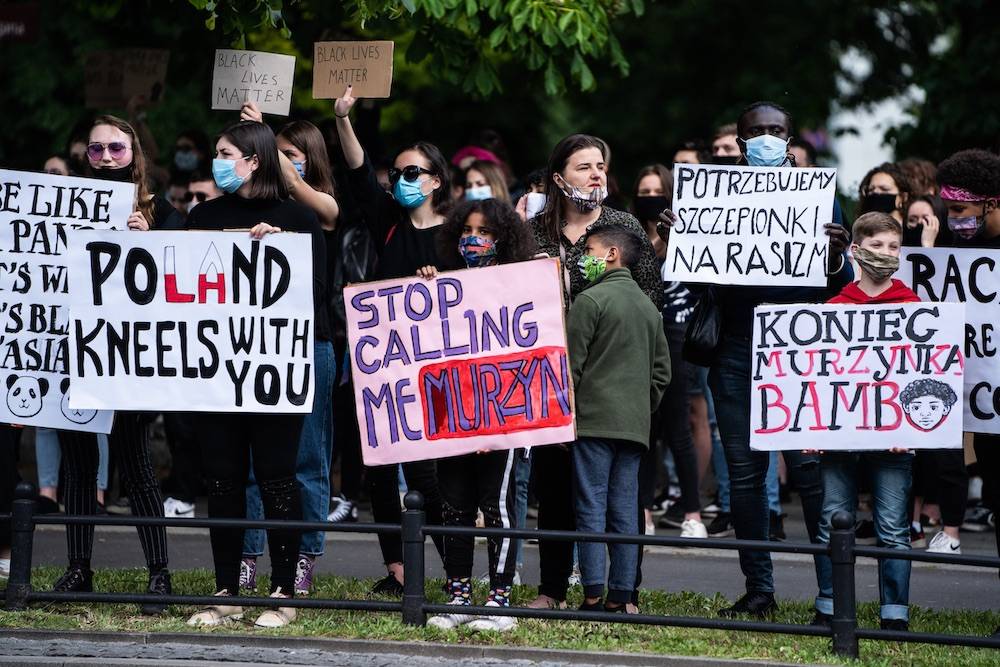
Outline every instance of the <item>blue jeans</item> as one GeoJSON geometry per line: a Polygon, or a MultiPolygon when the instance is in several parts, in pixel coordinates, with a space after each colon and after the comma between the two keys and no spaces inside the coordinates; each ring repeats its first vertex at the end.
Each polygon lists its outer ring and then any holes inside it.
{"type": "MultiPolygon", "coordinates": [[[[315,387],[313,409],[305,418],[299,444],[296,466],[296,478],[301,488],[303,521],[325,521],[329,511],[330,499],[330,466],[333,444],[331,396],[334,373],[333,346],[329,341],[319,341],[314,345],[315,387]]],[[[316,557],[324,555],[325,533],[321,531],[302,532],[299,553],[316,557]]],[[[247,491],[247,518],[263,519],[263,508],[259,490],[251,465],[247,491]]],[[[244,537],[243,555],[258,557],[264,553],[265,530],[246,530],[244,537]]]]}
{"type": "MultiPolygon", "coordinates": [[[[823,454],[821,458],[821,474],[824,492],[823,507],[819,533],[820,542],[829,543],[832,517],[836,511],[846,511],[854,517],[858,499],[857,479],[859,462],[863,459],[868,465],[872,480],[873,516],[878,546],[902,550],[911,549],[909,530],[909,496],[911,488],[913,455],[884,452],[835,452],[823,454]]],[[[882,619],[897,619],[908,620],[908,595],[911,564],[910,560],[890,559],[879,559],[880,615],[882,619]]],[[[831,575],[821,579],[815,607],[819,612],[833,615],[833,584],[831,575]]]]}
{"type": "MultiPolygon", "coordinates": [[[[36,427],[36,458],[39,482],[39,488],[56,488],[59,484],[59,474],[61,459],[61,452],[57,432],[53,429],[36,427]]],[[[108,438],[106,434],[97,434],[98,450],[97,489],[103,491],[107,490],[109,470],[109,453],[108,438]]]]}
{"type": "MultiPolygon", "coordinates": [[[[523,530],[526,526],[530,477],[531,471],[530,449],[517,451],[515,458],[515,527],[523,530]]],[[[519,571],[523,564],[523,540],[518,539],[514,541],[514,549],[516,568],[519,571]]]]}
{"type": "MultiPolygon", "coordinates": [[[[638,496],[636,491],[638,482],[639,466],[644,449],[637,443],[616,440],[580,439],[571,446],[574,475],[576,529],[581,532],[605,532],[638,535],[638,496]]],[[[592,542],[579,542],[578,547],[581,578],[585,597],[603,597],[605,585],[606,548],[610,553],[610,569],[608,575],[608,601],[624,604],[630,601],[635,583],[639,546],[634,544],[604,544],[592,542]]]]}
{"type": "MultiPolygon", "coordinates": [[[[751,341],[742,338],[724,337],[716,360],[710,371],[709,378],[730,479],[732,519],[737,539],[765,541],[769,539],[769,522],[766,480],[770,458],[768,452],[752,451],[749,446],[750,424],[750,385],[751,341]]],[[[823,492],[820,480],[818,457],[790,450],[783,452],[789,471],[790,480],[798,490],[802,503],[807,531],[812,542],[817,542],[823,492]]],[[[769,552],[740,550],[739,555],[741,568],[746,578],[746,591],[774,593],[773,568],[769,552]]],[[[829,560],[822,561],[817,555],[815,560],[818,582],[831,571],[829,560]]]]}
{"type": "Polygon", "coordinates": [[[769,511],[778,514],[782,512],[780,501],[779,454],[776,450],[769,453],[769,463],[766,481],[768,507],[769,511]]]}

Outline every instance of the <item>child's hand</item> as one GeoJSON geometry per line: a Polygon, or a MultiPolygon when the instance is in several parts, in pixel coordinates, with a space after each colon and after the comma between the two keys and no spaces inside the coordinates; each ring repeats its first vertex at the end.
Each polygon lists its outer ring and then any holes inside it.
{"type": "Polygon", "coordinates": [[[438,273],[437,268],[431,265],[427,265],[419,268],[416,273],[417,276],[425,279],[426,280],[431,280],[437,277],[438,273]]]}

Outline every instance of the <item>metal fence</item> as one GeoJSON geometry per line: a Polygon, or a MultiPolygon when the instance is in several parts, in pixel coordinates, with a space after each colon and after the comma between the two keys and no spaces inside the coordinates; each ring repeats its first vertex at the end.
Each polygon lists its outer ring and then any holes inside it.
{"type": "Polygon", "coordinates": [[[963,556],[856,546],[852,517],[844,511],[833,516],[830,544],[687,538],[560,531],[457,527],[426,524],[422,497],[417,491],[406,494],[401,524],[336,524],[327,522],[91,516],[35,515],[34,487],[25,483],[19,485],[11,514],[0,516],[0,520],[12,522],[11,570],[6,591],[7,610],[26,610],[30,602],[64,602],[129,604],[153,602],[184,605],[217,605],[219,598],[208,596],[113,593],[63,593],[34,591],[31,581],[33,538],[36,525],[82,525],[157,526],[197,528],[276,528],[349,533],[400,534],[403,543],[404,591],[401,602],[315,598],[226,597],[226,604],[254,607],[287,607],[400,613],[403,623],[423,627],[429,614],[455,613],[455,606],[429,603],[425,594],[425,541],[428,536],[460,535],[582,542],[620,543],[700,549],[748,550],[830,556],[832,564],[834,613],[829,627],[718,618],[611,613],[603,611],[547,610],[512,607],[471,606],[462,608],[462,614],[509,616],[523,618],[616,623],[831,637],[833,653],[841,657],[858,658],[860,639],[991,648],[1000,648],[1000,640],[994,637],[890,631],[858,627],[855,588],[856,557],[897,559],[1000,569],[1000,557],[963,556]]]}

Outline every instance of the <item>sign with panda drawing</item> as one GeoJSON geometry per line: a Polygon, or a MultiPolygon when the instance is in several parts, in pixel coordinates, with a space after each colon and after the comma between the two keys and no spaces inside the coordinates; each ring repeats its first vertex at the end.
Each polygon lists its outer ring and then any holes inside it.
{"type": "Polygon", "coordinates": [[[0,404],[0,422],[72,430],[107,433],[111,430],[113,412],[70,408],[69,346],[69,281],[66,250],[74,241],[74,231],[81,229],[124,229],[133,207],[135,188],[134,184],[0,169],[0,381],[7,397],[0,404]]]}

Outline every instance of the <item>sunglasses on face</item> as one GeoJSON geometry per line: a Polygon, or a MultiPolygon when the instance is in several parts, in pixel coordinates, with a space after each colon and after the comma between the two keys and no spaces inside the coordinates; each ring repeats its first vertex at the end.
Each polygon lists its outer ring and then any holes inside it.
{"type": "Polygon", "coordinates": [[[87,148],[88,157],[92,160],[98,160],[103,157],[105,150],[109,150],[112,159],[118,160],[124,156],[129,148],[128,144],[121,142],[112,142],[107,144],[96,142],[89,144],[87,148]]]}
{"type": "Polygon", "coordinates": [[[389,182],[394,185],[399,180],[401,176],[408,182],[412,182],[417,180],[421,174],[433,174],[433,171],[414,165],[409,165],[401,169],[393,167],[388,170],[389,182]]]}
{"type": "Polygon", "coordinates": [[[179,198],[183,203],[188,203],[195,199],[200,203],[204,203],[207,198],[207,194],[203,192],[193,192],[189,191],[179,198]]]}

